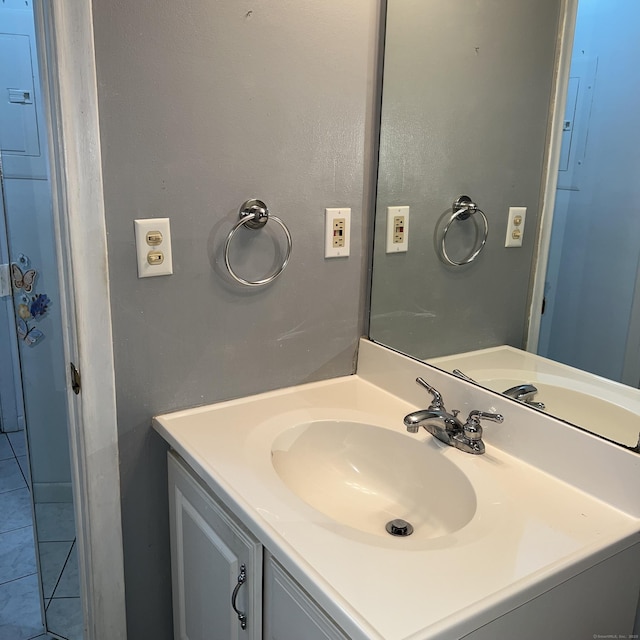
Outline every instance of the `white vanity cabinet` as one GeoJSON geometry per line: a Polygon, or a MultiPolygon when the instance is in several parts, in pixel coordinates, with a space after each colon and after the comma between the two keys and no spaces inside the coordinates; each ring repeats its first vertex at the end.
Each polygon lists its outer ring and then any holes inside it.
{"type": "Polygon", "coordinates": [[[300,586],[293,579],[271,554],[265,552],[264,579],[264,640],[350,640],[326,615],[300,586]]]}
{"type": "Polygon", "coordinates": [[[171,453],[168,457],[172,576],[174,623],[174,638],[181,640],[260,640],[262,636],[262,547],[211,495],[178,457],[171,453]]]}
{"type": "Polygon", "coordinates": [[[463,390],[466,404],[504,413],[506,426],[487,429],[488,450],[484,456],[471,456],[434,440],[429,434],[407,434],[401,419],[425,400],[414,381],[427,372],[444,394],[455,397],[459,382],[380,346],[361,342],[357,374],[157,416],[153,425],[170,446],[171,505],[176,638],[192,640],[432,640],[446,638],[506,640],[632,634],[640,586],[640,504],[637,491],[640,457],[558,421],[474,387],[463,390]],[[386,536],[387,515],[408,512],[416,530],[409,540],[386,536]],[[237,592],[236,608],[247,613],[247,628],[243,630],[231,605],[233,591],[237,592]],[[387,495],[394,512],[385,512],[370,496],[387,495]],[[396,460],[403,460],[402,473],[386,473],[396,460]],[[341,471],[347,463],[359,473],[355,479],[341,471]],[[242,564],[246,569],[247,583],[237,587],[242,564]]]}
{"type": "Polygon", "coordinates": [[[168,456],[170,507],[171,552],[174,620],[174,637],[178,640],[338,640],[350,640],[326,615],[271,554],[225,509],[182,460],[171,451],[168,456]],[[263,554],[264,558],[264,586],[263,581],[263,554]]]}

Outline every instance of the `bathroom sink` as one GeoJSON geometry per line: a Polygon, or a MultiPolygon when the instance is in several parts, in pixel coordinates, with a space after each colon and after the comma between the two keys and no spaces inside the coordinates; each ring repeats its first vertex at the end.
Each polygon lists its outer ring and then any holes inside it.
{"type": "MultiPolygon", "coordinates": [[[[201,487],[212,494],[239,520],[249,542],[260,541],[265,558],[290,575],[353,640],[388,640],[460,638],[514,615],[522,629],[537,619],[550,630],[548,604],[567,617],[565,628],[573,630],[577,619],[564,601],[587,602],[588,623],[580,616],[582,638],[599,628],[592,620],[605,611],[614,620],[623,607],[635,616],[638,580],[630,567],[637,566],[637,556],[626,555],[640,540],[640,506],[637,489],[640,456],[480,388],[469,385],[371,342],[361,341],[358,358],[359,373],[181,411],[154,418],[154,427],[199,478],[201,487]],[[428,397],[415,383],[416,377],[427,375],[454,406],[492,410],[505,414],[505,424],[487,426],[485,455],[471,455],[440,442],[422,428],[417,434],[407,434],[402,417],[425,406],[428,397]],[[388,535],[385,524],[400,518],[415,526],[408,538],[388,535]]],[[[486,633],[481,637],[519,637],[502,626],[502,633],[486,633]]],[[[492,378],[512,381],[511,376],[492,369],[492,378]]],[[[265,574],[264,584],[275,585],[265,574]]]]}
{"type": "Polygon", "coordinates": [[[387,523],[400,518],[413,526],[412,539],[430,539],[450,534],[464,527],[473,517],[476,510],[476,497],[473,487],[462,471],[443,455],[442,449],[430,441],[423,442],[404,434],[369,424],[347,421],[318,420],[300,424],[281,433],[272,445],[272,464],[277,474],[289,489],[310,506],[342,525],[370,534],[388,536],[387,523]]]}

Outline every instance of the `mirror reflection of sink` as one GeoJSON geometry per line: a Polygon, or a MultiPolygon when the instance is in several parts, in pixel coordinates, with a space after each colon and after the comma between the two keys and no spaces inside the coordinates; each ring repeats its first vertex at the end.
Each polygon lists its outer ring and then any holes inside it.
{"type": "Polygon", "coordinates": [[[276,472],[289,489],[309,505],[338,523],[369,534],[389,536],[384,526],[391,520],[403,519],[415,527],[410,539],[432,539],[452,533],[464,527],[473,517],[476,510],[476,495],[467,477],[436,448],[401,433],[368,424],[346,421],[319,420],[298,425],[280,434],[272,445],[272,463],[276,472]]]}
{"type": "Polygon", "coordinates": [[[545,403],[545,413],[571,423],[616,443],[632,448],[637,445],[640,428],[640,391],[635,388],[586,372],[510,346],[502,345],[460,354],[429,359],[430,364],[448,371],[459,370],[483,387],[502,393],[509,388],[523,384],[533,384],[539,391],[532,400],[545,403]]]}
{"type": "Polygon", "coordinates": [[[618,404],[600,396],[598,389],[594,388],[591,393],[570,388],[564,384],[551,384],[538,380],[527,378],[525,372],[521,378],[509,377],[482,377],[478,382],[490,389],[501,392],[508,388],[524,382],[533,384],[538,390],[533,400],[545,403],[545,411],[552,415],[556,416],[616,442],[632,447],[637,444],[640,430],[640,417],[635,413],[618,404]]]}

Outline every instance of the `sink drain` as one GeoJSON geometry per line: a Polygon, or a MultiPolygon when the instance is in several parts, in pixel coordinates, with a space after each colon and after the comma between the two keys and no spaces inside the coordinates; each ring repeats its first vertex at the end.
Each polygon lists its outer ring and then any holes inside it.
{"type": "Polygon", "coordinates": [[[388,522],[385,527],[387,532],[393,536],[404,537],[408,536],[412,534],[414,530],[413,526],[408,522],[402,519],[398,518],[388,522]]]}

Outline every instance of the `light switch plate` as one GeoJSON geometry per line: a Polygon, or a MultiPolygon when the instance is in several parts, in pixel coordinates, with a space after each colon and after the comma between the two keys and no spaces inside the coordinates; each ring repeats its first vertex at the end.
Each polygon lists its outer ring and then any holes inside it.
{"type": "Polygon", "coordinates": [[[509,209],[507,229],[505,243],[505,247],[522,247],[527,207],[510,207],[509,209]]]}
{"type": "Polygon", "coordinates": [[[139,278],[173,274],[170,229],[169,218],[134,219],[138,273],[139,278]]]}

